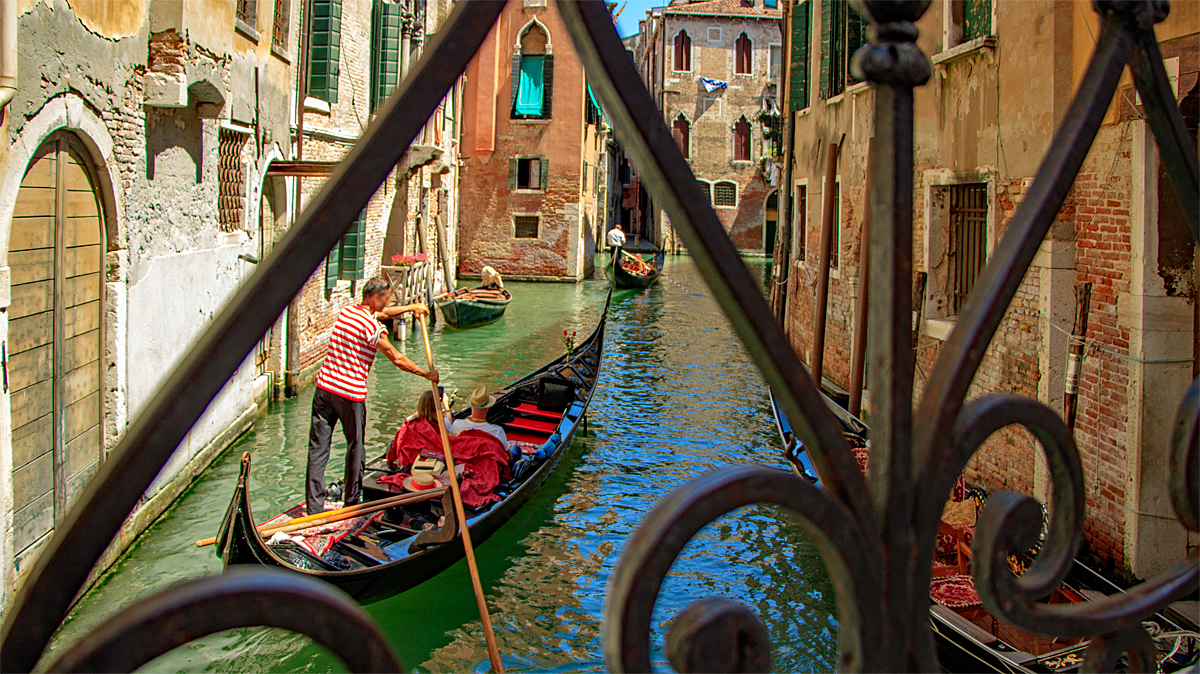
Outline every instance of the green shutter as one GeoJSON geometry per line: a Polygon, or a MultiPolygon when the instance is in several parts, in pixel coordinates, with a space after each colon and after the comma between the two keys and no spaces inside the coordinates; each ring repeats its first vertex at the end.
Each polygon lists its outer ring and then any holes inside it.
{"type": "Polygon", "coordinates": [[[992,33],[991,19],[992,11],[992,0],[963,0],[963,30],[962,41],[966,42],[992,33]]]}
{"type": "Polygon", "coordinates": [[[554,57],[551,55],[547,55],[543,58],[545,62],[543,79],[544,81],[543,94],[542,119],[551,119],[554,64],[554,57]]]}
{"type": "Polygon", "coordinates": [[[309,74],[309,95],[331,103],[336,103],[338,99],[338,79],[340,68],[341,0],[312,0],[312,27],[309,74]]]}
{"type": "Polygon", "coordinates": [[[339,261],[340,256],[341,242],[339,241],[330,252],[327,258],[325,273],[325,289],[330,290],[334,288],[339,278],[339,261]]]}
{"type": "Polygon", "coordinates": [[[810,106],[810,46],[811,42],[810,31],[810,10],[811,2],[804,2],[793,9],[792,16],[790,74],[790,106],[792,111],[802,110],[810,106]]]}
{"type": "Polygon", "coordinates": [[[548,158],[542,157],[540,160],[540,169],[541,175],[540,185],[543,192],[548,190],[549,173],[548,166],[548,158]]]}
{"type": "Polygon", "coordinates": [[[850,73],[850,61],[855,52],[864,44],[868,42],[867,33],[869,22],[866,18],[861,16],[853,7],[846,3],[847,19],[847,42],[844,60],[845,76],[847,82],[854,83],[860,81],[850,73]]]}
{"type": "Polygon", "coordinates": [[[821,0],[821,46],[820,69],[820,95],[823,100],[834,95],[833,90],[834,69],[836,64],[834,50],[836,43],[836,38],[834,28],[833,14],[836,6],[836,0],[821,0]]]}
{"type": "Polygon", "coordinates": [[[510,113],[514,118],[517,114],[516,109],[516,103],[519,90],[519,85],[521,78],[520,69],[521,71],[521,55],[518,53],[512,57],[511,78],[511,90],[510,113]]]}
{"type": "Polygon", "coordinates": [[[517,184],[519,169],[519,160],[515,158],[509,158],[509,179],[508,184],[510,190],[514,190],[517,188],[517,184]]]}
{"type": "Polygon", "coordinates": [[[362,280],[365,276],[366,210],[364,209],[357,219],[343,236],[340,243],[339,264],[339,270],[338,277],[342,280],[362,280]]]}
{"type": "Polygon", "coordinates": [[[375,0],[372,15],[372,41],[370,109],[373,112],[384,102],[398,84],[399,80],[401,37],[401,5],[379,0],[375,0]]]}

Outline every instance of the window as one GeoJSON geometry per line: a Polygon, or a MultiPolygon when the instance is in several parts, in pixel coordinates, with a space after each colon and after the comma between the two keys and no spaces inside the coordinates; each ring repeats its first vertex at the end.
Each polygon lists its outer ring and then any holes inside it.
{"type": "Polygon", "coordinates": [[[588,189],[589,169],[589,163],[584,160],[581,176],[581,185],[583,193],[586,193],[588,189]]]}
{"type": "Polygon", "coordinates": [[[751,125],[744,115],[734,124],[733,131],[733,140],[734,148],[733,157],[734,161],[751,161],[751,125]]]}
{"type": "Polygon", "coordinates": [[[231,232],[244,229],[243,215],[245,196],[245,176],[242,155],[247,139],[247,135],[238,131],[220,127],[218,135],[218,221],[220,232],[231,232]]]}
{"type": "Polygon", "coordinates": [[[338,79],[340,72],[340,62],[341,0],[312,0],[311,36],[308,95],[335,104],[338,99],[338,79]]]}
{"type": "Polygon", "coordinates": [[[748,75],[752,73],[752,44],[746,33],[742,33],[735,41],[735,74],[744,74],[748,75]]]}
{"type": "Polygon", "coordinates": [[[847,82],[854,83],[859,81],[852,76],[849,70],[850,57],[867,41],[866,36],[868,22],[851,7],[848,0],[822,0],[821,29],[822,50],[821,57],[821,97],[827,99],[841,94],[844,90],[847,82]]]}
{"type": "Polygon", "coordinates": [[[510,159],[510,189],[533,190],[545,190],[548,182],[548,162],[545,158],[535,157],[527,157],[510,159]]]}
{"type": "Polygon", "coordinates": [[[804,261],[806,257],[807,227],[807,185],[796,185],[793,206],[793,216],[795,239],[793,246],[793,259],[800,261],[804,261]]]}
{"type": "Polygon", "coordinates": [[[987,184],[961,184],[949,186],[949,196],[950,272],[953,295],[953,309],[956,316],[960,311],[986,261],[987,201],[987,184]]]}
{"type": "Polygon", "coordinates": [[[720,181],[713,184],[713,205],[721,207],[736,207],[737,203],[737,192],[738,188],[736,183],[729,181],[720,181]]]}
{"type": "Polygon", "coordinates": [[[372,12],[370,109],[373,113],[387,98],[398,84],[400,71],[401,28],[402,6],[381,0],[375,0],[372,12]]]}
{"type": "Polygon", "coordinates": [[[366,210],[365,208],[330,252],[326,262],[325,285],[326,290],[332,290],[339,280],[353,281],[363,279],[365,274],[366,210]]]}
{"type": "MultiPolygon", "coordinates": [[[[603,116],[602,110],[589,84],[586,88],[587,96],[585,102],[585,123],[589,125],[594,125],[599,126],[601,120],[603,116]]],[[[596,137],[598,142],[598,134],[596,137]]]]}
{"type": "Polygon", "coordinates": [[[992,34],[992,0],[945,0],[944,10],[947,14],[944,48],[948,49],[955,46],[992,34]]]}
{"type": "Polygon", "coordinates": [[[272,45],[280,49],[286,49],[288,45],[290,34],[290,24],[289,20],[290,16],[290,0],[275,0],[274,8],[272,38],[272,45]]]}
{"type": "Polygon", "coordinates": [[[691,40],[686,31],[681,30],[675,37],[674,42],[674,70],[677,72],[691,72],[691,40]]]}
{"type": "Polygon", "coordinates": [[[236,18],[248,26],[252,28],[256,27],[257,11],[257,0],[236,0],[236,18]]]}
{"type": "Polygon", "coordinates": [[[772,80],[778,80],[781,74],[782,58],[782,45],[773,44],[769,46],[769,75],[772,80]]]}
{"type": "Polygon", "coordinates": [[[540,216],[534,215],[516,215],[514,218],[514,238],[524,238],[537,239],[539,235],[539,226],[540,216]]]}
{"type": "Polygon", "coordinates": [[[768,254],[773,254],[776,244],[778,221],[779,195],[778,190],[771,192],[766,199],[764,213],[764,251],[768,254]]]}
{"type": "Polygon", "coordinates": [[[549,37],[539,24],[531,23],[525,30],[521,37],[519,53],[513,55],[512,117],[520,119],[549,119],[551,110],[551,92],[553,76],[553,58],[548,52],[549,37]]]}
{"type": "Polygon", "coordinates": [[[833,206],[829,263],[830,269],[836,269],[839,267],[840,255],[841,204],[840,195],[840,181],[835,181],[833,187],[833,206]]]}
{"type": "Polygon", "coordinates": [[[803,2],[794,7],[791,16],[791,32],[789,86],[790,91],[789,106],[792,111],[804,110],[810,106],[810,89],[809,85],[810,71],[810,14],[811,2],[803,2]]]}
{"type": "Polygon", "coordinates": [[[675,120],[673,124],[673,136],[682,153],[685,158],[690,158],[690,123],[681,113],[675,120]]]}
{"type": "Polygon", "coordinates": [[[697,180],[698,183],[705,197],[705,200],[710,203],[712,202],[712,186],[709,182],[702,180],[697,180]]]}
{"type": "Polygon", "coordinates": [[[719,27],[707,27],[707,38],[708,42],[719,43],[722,39],[722,29],[719,27]]]}

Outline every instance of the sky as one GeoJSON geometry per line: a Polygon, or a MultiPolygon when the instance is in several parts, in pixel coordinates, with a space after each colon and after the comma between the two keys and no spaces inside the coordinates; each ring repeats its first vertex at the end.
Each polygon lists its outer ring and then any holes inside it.
{"type": "Polygon", "coordinates": [[[624,5],[624,10],[617,19],[617,31],[619,36],[623,38],[636,34],[639,20],[643,19],[650,8],[663,6],[667,5],[667,0],[617,0],[617,9],[624,5]]]}

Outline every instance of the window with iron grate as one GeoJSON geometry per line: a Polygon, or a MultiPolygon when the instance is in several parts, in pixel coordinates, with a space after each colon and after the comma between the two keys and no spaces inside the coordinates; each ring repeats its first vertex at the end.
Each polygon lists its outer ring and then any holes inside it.
{"type": "Polygon", "coordinates": [[[245,229],[243,217],[245,198],[245,175],[242,154],[248,135],[235,130],[220,128],[218,138],[218,222],[221,232],[230,232],[245,229]]]}
{"type": "Polygon", "coordinates": [[[256,24],[257,12],[257,0],[236,0],[236,18],[253,28],[256,24]]]}
{"type": "Polygon", "coordinates": [[[515,238],[524,238],[535,239],[539,237],[540,216],[534,215],[517,215],[513,217],[515,238]]]}
{"type": "Polygon", "coordinates": [[[737,207],[738,187],[736,183],[729,181],[720,181],[713,184],[713,205],[720,207],[737,207]]]}
{"type": "Polygon", "coordinates": [[[709,182],[702,180],[698,180],[698,184],[699,184],[707,202],[712,203],[712,186],[709,182]]]}
{"type": "Polygon", "coordinates": [[[985,264],[987,251],[986,238],[988,209],[986,184],[961,184],[950,186],[948,211],[950,243],[949,250],[950,272],[953,294],[953,309],[955,316],[959,313],[985,264]]]}
{"type": "Polygon", "coordinates": [[[834,204],[832,216],[831,239],[829,265],[831,269],[838,269],[840,262],[841,207],[840,181],[835,181],[833,187],[834,197],[833,195],[834,204]]]}
{"type": "Polygon", "coordinates": [[[272,39],[272,44],[281,49],[287,49],[290,33],[290,0],[275,0],[273,20],[272,39]]]}
{"type": "Polygon", "coordinates": [[[800,261],[804,261],[806,257],[807,227],[807,185],[796,185],[793,206],[793,228],[795,239],[793,243],[793,259],[800,261]]]}

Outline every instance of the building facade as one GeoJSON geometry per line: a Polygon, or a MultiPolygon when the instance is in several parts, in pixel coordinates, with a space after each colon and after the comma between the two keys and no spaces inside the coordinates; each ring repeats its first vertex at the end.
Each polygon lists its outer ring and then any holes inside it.
{"type": "Polygon", "coordinates": [[[608,131],[603,113],[587,85],[584,71],[554,4],[527,0],[509,3],[466,72],[460,154],[462,162],[458,260],[460,275],[478,275],[482,266],[491,266],[510,279],[577,281],[592,273],[597,238],[606,228],[609,163],[608,131]]]}
{"type": "MultiPolygon", "coordinates": [[[[640,26],[643,39],[638,51],[640,71],[699,182],[735,245],[746,253],[768,254],[775,238],[778,173],[774,159],[783,149],[778,130],[778,75],[782,62],[781,11],[758,0],[675,0],[666,7],[650,12],[640,26]]],[[[665,212],[651,207],[648,195],[638,194],[631,199],[637,212],[653,221],[636,226],[655,238],[660,247],[679,248],[665,212]]]]}
{"type": "MultiPolygon", "coordinates": [[[[1147,577],[1182,558],[1197,542],[1173,517],[1167,494],[1166,459],[1172,418],[1185,389],[1197,372],[1196,251],[1159,158],[1127,73],[1073,188],[998,329],[969,394],[1005,391],[1035,398],[1062,412],[1077,286],[1092,284],[1074,432],[1087,478],[1086,553],[1118,575],[1147,577]]],[[[968,293],[1025,194],[1083,76],[1099,26],[1091,6],[1056,2],[1001,3],[936,0],[918,24],[920,49],[932,59],[934,75],[915,91],[914,279],[917,394],[953,328],[968,293]]],[[[868,147],[873,133],[873,91],[849,72],[849,58],[866,39],[864,22],[844,0],[786,2],[786,107],[794,139],[789,151],[791,194],[784,207],[789,233],[779,252],[787,260],[785,324],[796,352],[812,363],[815,313],[826,310],[825,375],[837,385],[848,386],[855,300],[858,295],[868,147]],[[822,269],[817,253],[824,196],[835,189],[828,307],[817,307],[814,289],[822,269]],[[841,145],[836,174],[828,185],[824,166],[832,144],[841,145]]],[[[968,466],[967,478],[989,488],[1008,488],[1046,498],[1049,478],[1032,436],[1011,427],[995,434],[968,466]]],[[[1192,133],[1196,133],[1199,8],[1193,3],[1174,3],[1169,18],[1156,27],[1166,65],[1192,133]]]]}

